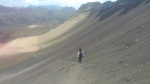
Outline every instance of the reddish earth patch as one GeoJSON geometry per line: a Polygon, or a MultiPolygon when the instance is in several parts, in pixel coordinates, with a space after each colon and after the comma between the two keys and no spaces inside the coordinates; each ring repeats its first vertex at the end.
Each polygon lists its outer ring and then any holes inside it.
{"type": "Polygon", "coordinates": [[[32,53],[38,50],[38,46],[36,46],[36,37],[26,37],[26,34],[22,33],[24,31],[16,31],[2,30],[4,31],[0,31],[0,68],[7,67],[22,61],[23,60],[27,59],[29,57],[28,54],[32,53]],[[18,38],[20,36],[23,38],[18,38]]]}
{"type": "Polygon", "coordinates": [[[0,49],[4,44],[5,46],[5,42],[6,44],[9,40],[10,42],[11,36],[12,33],[8,31],[0,31],[0,49]]]}

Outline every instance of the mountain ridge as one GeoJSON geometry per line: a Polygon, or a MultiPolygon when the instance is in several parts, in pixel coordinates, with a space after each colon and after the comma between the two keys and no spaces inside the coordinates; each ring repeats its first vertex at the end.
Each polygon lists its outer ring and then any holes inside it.
{"type": "Polygon", "coordinates": [[[50,28],[53,28],[61,24],[73,14],[76,10],[72,7],[55,7],[50,9],[43,7],[32,8],[28,7],[10,7],[0,6],[0,22],[1,26],[5,26],[16,25],[20,24],[21,25],[49,25],[50,28]]]}
{"type": "Polygon", "coordinates": [[[85,13],[89,12],[90,13],[89,15],[93,14],[94,13],[98,12],[97,16],[94,18],[99,18],[100,21],[106,19],[112,15],[118,12],[119,11],[121,11],[120,14],[121,15],[125,14],[129,11],[141,4],[143,3],[143,5],[144,5],[150,2],[150,0],[118,0],[114,2],[110,1],[107,1],[103,3],[97,2],[89,2],[85,4],[80,5],[82,6],[77,10],[77,13],[85,13]]]}

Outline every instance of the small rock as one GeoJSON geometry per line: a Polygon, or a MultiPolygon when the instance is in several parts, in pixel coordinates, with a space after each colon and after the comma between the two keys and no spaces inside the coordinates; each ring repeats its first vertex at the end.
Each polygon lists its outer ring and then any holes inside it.
{"type": "Polygon", "coordinates": [[[124,61],[119,61],[118,64],[122,64],[123,62],[124,61]]]}
{"type": "Polygon", "coordinates": [[[147,34],[149,32],[144,32],[144,34],[147,34]]]}
{"type": "Polygon", "coordinates": [[[137,39],[135,41],[137,42],[141,39],[137,39]]]}
{"type": "Polygon", "coordinates": [[[131,76],[132,76],[132,74],[128,75],[131,76]]]}
{"type": "Polygon", "coordinates": [[[120,79],[118,78],[114,79],[117,81],[120,79]]]}
{"type": "Polygon", "coordinates": [[[129,64],[126,64],[126,66],[129,66],[129,64]]]}
{"type": "Polygon", "coordinates": [[[149,61],[147,61],[146,64],[149,64],[149,61]]]}

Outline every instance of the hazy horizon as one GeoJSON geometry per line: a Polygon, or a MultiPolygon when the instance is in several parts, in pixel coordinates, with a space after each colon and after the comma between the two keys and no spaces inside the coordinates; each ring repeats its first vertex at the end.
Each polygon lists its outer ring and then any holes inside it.
{"type": "Polygon", "coordinates": [[[0,0],[0,5],[11,7],[22,7],[20,6],[26,7],[30,5],[37,6],[43,5],[41,6],[54,5],[62,6],[65,7],[63,6],[73,7],[77,9],[82,5],[80,4],[83,4],[89,2],[93,2],[97,1],[102,3],[108,1],[117,1],[115,0],[85,0],[87,1],[83,0],[73,0],[67,1],[69,0],[62,0],[64,1],[60,0],[0,0]]]}

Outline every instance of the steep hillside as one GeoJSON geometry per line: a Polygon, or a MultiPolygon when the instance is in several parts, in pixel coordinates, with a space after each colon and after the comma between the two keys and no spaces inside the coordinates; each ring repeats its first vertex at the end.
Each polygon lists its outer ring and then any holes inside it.
{"type": "Polygon", "coordinates": [[[82,5],[77,12],[64,23],[58,27],[51,31],[46,31],[35,35],[37,36],[38,44],[39,51],[35,53],[30,54],[29,58],[13,66],[1,69],[0,70],[0,83],[5,84],[150,84],[150,77],[149,73],[150,69],[150,56],[149,58],[150,52],[149,53],[150,45],[150,29],[149,31],[150,23],[150,9],[149,11],[150,5],[150,0],[119,0],[115,2],[98,3],[98,2],[93,3],[89,3],[82,5]],[[85,54],[82,64],[78,64],[78,59],[76,58],[77,52],[79,48],[82,48],[85,54]],[[127,4],[118,8],[119,4],[127,4]],[[133,1],[139,4],[133,5],[132,6],[133,1]],[[110,7],[106,8],[108,4],[110,7]],[[126,12],[122,11],[126,10],[126,12]],[[102,19],[102,17],[106,17],[102,19]]]}
{"type": "Polygon", "coordinates": [[[62,7],[54,8],[52,9],[50,5],[49,8],[43,7],[32,8],[32,7],[25,8],[25,7],[16,8],[14,7],[8,7],[0,6],[0,22],[1,28],[9,26],[13,26],[16,25],[14,26],[25,25],[34,25],[45,26],[45,25],[50,27],[51,28],[55,27],[61,24],[71,16],[76,10],[74,8],[70,7],[62,7]]]}
{"type": "Polygon", "coordinates": [[[149,3],[149,0],[117,0],[117,2],[113,2],[109,1],[105,2],[101,8],[100,11],[98,15],[100,17],[100,21],[101,20],[105,19],[119,11],[121,11],[120,14],[121,15],[125,14],[129,11],[133,9],[139,5],[143,2],[143,4],[145,4],[149,3]]]}

